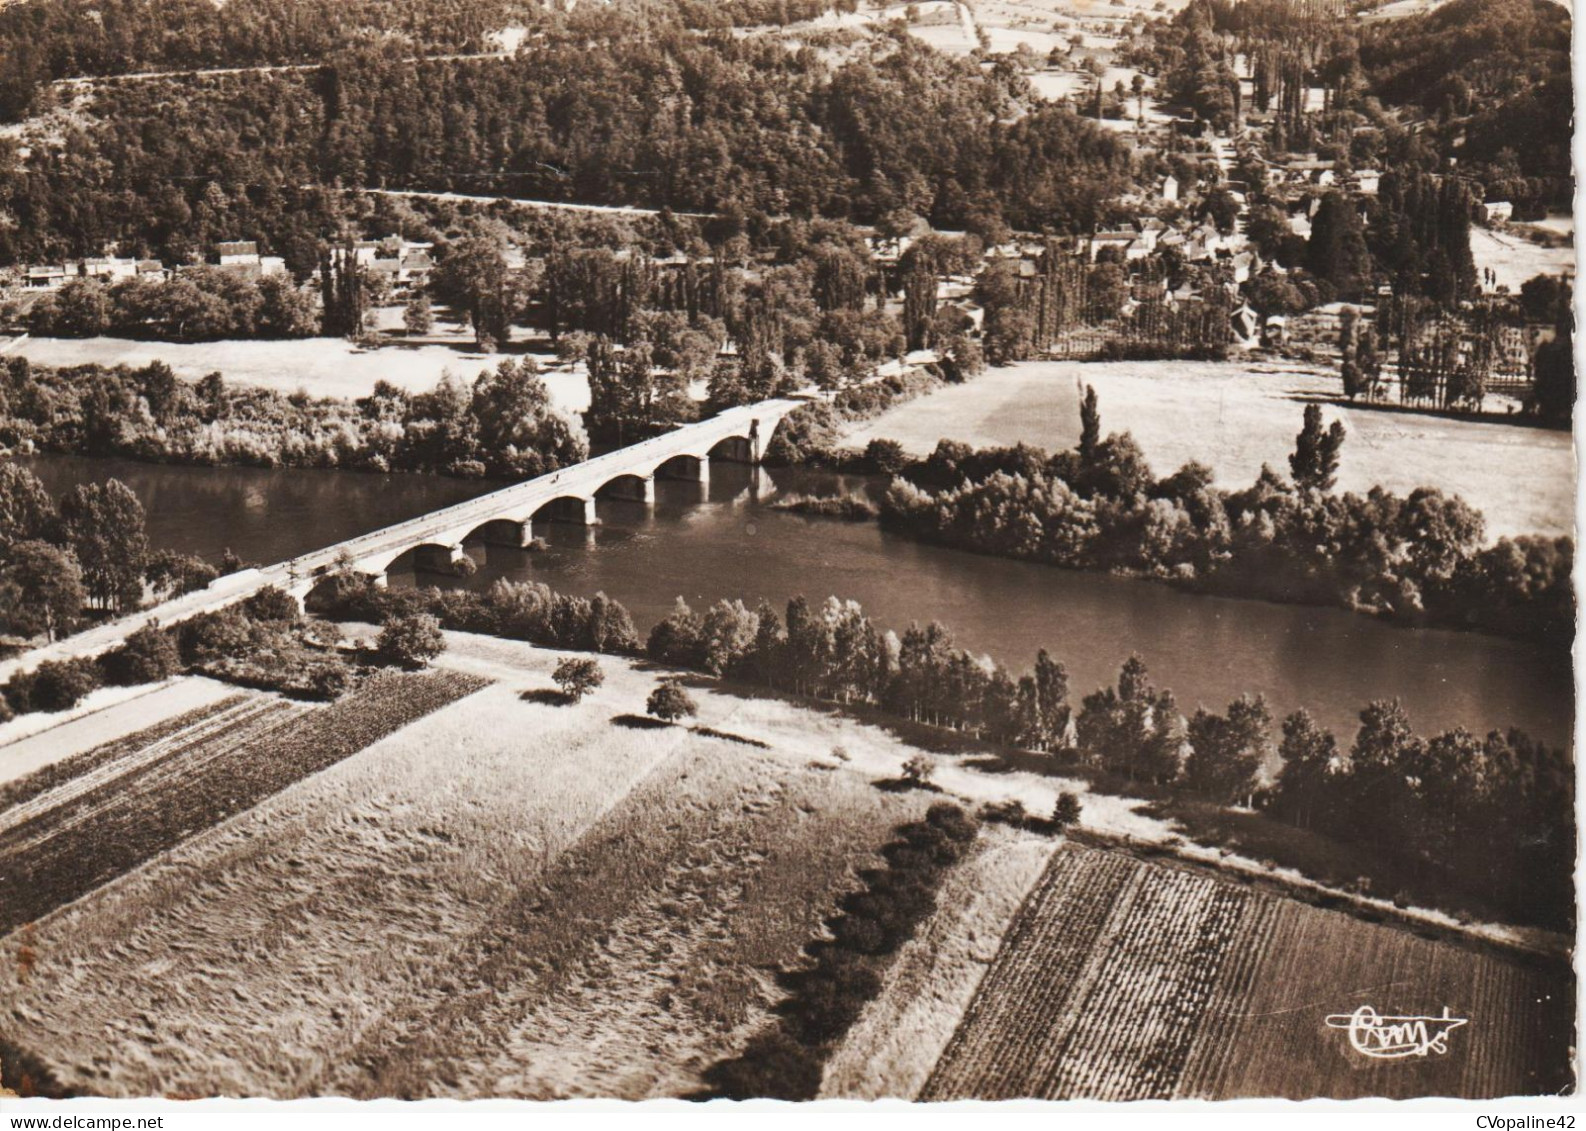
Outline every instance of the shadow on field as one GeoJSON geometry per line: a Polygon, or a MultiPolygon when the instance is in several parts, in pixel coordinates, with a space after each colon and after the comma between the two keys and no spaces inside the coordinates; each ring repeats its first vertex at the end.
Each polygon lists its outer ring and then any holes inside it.
{"type": "Polygon", "coordinates": [[[574,705],[575,701],[572,697],[557,689],[532,689],[521,692],[519,697],[521,701],[531,703],[548,706],[569,706],[574,705]]]}
{"type": "Polygon", "coordinates": [[[1329,405],[1348,410],[1434,418],[1458,422],[1477,422],[1496,423],[1539,430],[1568,431],[1565,427],[1519,412],[1512,413],[1489,410],[1469,412],[1424,405],[1411,405],[1380,401],[1349,400],[1345,397],[1292,389],[1286,398],[1296,403],[1329,405]]]}
{"type": "Polygon", "coordinates": [[[628,713],[612,717],[613,725],[636,730],[648,730],[665,729],[674,725],[666,721],[649,717],[628,713]]]}
{"type": "Polygon", "coordinates": [[[894,793],[903,793],[911,791],[916,791],[939,794],[945,792],[933,783],[913,781],[903,778],[889,778],[873,780],[872,785],[883,792],[894,793]]]}
{"type": "Polygon", "coordinates": [[[706,737],[710,737],[762,749],[771,749],[771,745],[758,739],[719,730],[706,726],[698,725],[690,728],[692,733],[706,737]]]}

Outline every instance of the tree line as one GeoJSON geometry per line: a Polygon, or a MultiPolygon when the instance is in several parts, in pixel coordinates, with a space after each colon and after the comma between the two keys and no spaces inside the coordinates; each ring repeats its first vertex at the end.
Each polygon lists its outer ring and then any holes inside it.
{"type": "Polygon", "coordinates": [[[1520,536],[1485,545],[1483,517],[1457,497],[1424,487],[1403,498],[1378,487],[1363,495],[1332,490],[1344,435],[1341,423],[1324,430],[1317,406],[1308,406],[1288,478],[1266,467],[1256,482],[1240,492],[1214,488],[1209,468],[1193,463],[1158,479],[1127,432],[1102,438],[1094,396],[1087,395],[1080,446],[1051,456],[1028,446],[977,451],[943,440],[930,456],[904,465],[881,497],[881,522],[912,537],[992,555],[1163,579],[1195,590],[1367,611],[1407,624],[1477,629],[1566,647],[1573,635],[1572,539],[1520,536]]]}
{"type": "MultiPolygon", "coordinates": [[[[1219,805],[1251,805],[1286,823],[1382,851],[1409,868],[1540,922],[1563,923],[1571,906],[1568,846],[1574,834],[1567,758],[1514,730],[1477,737],[1460,728],[1426,739],[1415,736],[1397,700],[1373,702],[1361,712],[1361,728],[1347,751],[1302,709],[1281,720],[1281,740],[1260,696],[1241,696],[1220,712],[1200,707],[1186,718],[1169,690],[1156,688],[1139,656],[1124,663],[1117,682],[1073,702],[1066,668],[1042,650],[1032,670],[1017,676],[957,646],[942,624],[912,625],[899,636],[876,625],[856,602],[830,598],[819,606],[797,596],[781,615],[766,601],[751,609],[739,601],[721,600],[699,613],[682,602],[650,631],[644,654],[658,662],[832,702],[869,705],[908,719],[1021,749],[1045,751],[1131,787],[1199,797],[1219,805]]],[[[425,607],[439,610],[438,594],[425,607]]]]}
{"type": "Polygon", "coordinates": [[[111,335],[140,340],[197,341],[261,338],[275,339],[308,337],[320,332],[322,321],[316,296],[284,275],[251,278],[217,268],[193,268],[170,279],[143,277],[106,284],[89,277],[70,280],[58,290],[39,295],[27,308],[23,321],[32,333],[71,338],[111,335]]]}
{"type": "Polygon", "coordinates": [[[334,618],[380,623],[425,613],[447,629],[497,635],[550,647],[646,657],[656,662],[816,700],[876,708],[897,717],[1051,757],[1051,772],[1089,772],[1100,785],[1158,797],[1199,799],[1220,806],[1254,806],[1292,827],[1367,846],[1446,894],[1447,903],[1471,896],[1505,908],[1516,920],[1560,927],[1573,916],[1571,767],[1566,755],[1511,729],[1478,737],[1459,727],[1427,739],[1416,736],[1398,700],[1377,700],[1360,711],[1361,726],[1348,750],[1301,708],[1276,725],[1261,696],[1241,695],[1220,712],[1200,707],[1186,717],[1169,689],[1155,687],[1143,660],[1131,655],[1114,683],[1075,700],[1066,666],[1042,649],[1031,670],[1017,675],[956,645],[950,631],[940,623],[912,624],[900,635],[875,623],[857,602],[831,597],[819,604],[795,596],[780,614],[771,604],[722,599],[699,612],[682,601],[641,640],[625,607],[601,593],[586,599],[557,593],[542,583],[498,580],[487,590],[383,589],[352,573],[338,573],[310,594],[309,610],[334,618]]]}
{"type": "Polygon", "coordinates": [[[230,464],[437,472],[468,477],[527,478],[586,459],[588,446],[574,424],[552,406],[549,392],[532,359],[506,360],[469,383],[448,374],[430,391],[414,395],[381,381],[367,397],[351,401],[228,385],[218,373],[188,383],[159,361],[140,368],[89,366],[53,369],[13,357],[0,366],[0,442],[12,448],[204,465],[230,464]]]}

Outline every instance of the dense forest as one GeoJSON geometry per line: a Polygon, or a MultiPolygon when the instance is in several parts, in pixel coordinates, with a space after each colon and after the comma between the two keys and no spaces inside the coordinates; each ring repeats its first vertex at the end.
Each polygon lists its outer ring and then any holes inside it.
{"type": "MultiPolygon", "coordinates": [[[[508,44],[499,34],[512,27],[528,32],[557,24],[561,12],[575,6],[560,0],[235,0],[221,5],[204,0],[30,0],[0,8],[0,121],[10,121],[36,108],[47,84],[64,78],[123,75],[137,72],[313,64],[342,49],[361,43],[389,43],[413,56],[502,52],[508,44]]],[[[783,24],[811,18],[832,7],[853,7],[853,0],[741,0],[721,5],[702,0],[624,0],[624,8],[646,19],[650,11],[694,29],[783,24]]]]}
{"type": "Polygon", "coordinates": [[[1086,231],[1131,180],[1129,148],[1065,108],[1045,105],[1019,114],[1028,89],[1017,72],[949,59],[901,33],[870,39],[854,58],[832,58],[774,37],[693,31],[674,13],[651,14],[642,28],[618,10],[605,10],[526,42],[513,57],[415,61],[399,43],[371,43],[331,52],[312,70],[264,71],[103,84],[45,124],[25,161],[5,142],[0,150],[0,263],[48,254],[95,253],[111,241],[162,253],[189,239],[211,188],[274,212],[303,185],[358,185],[712,211],[728,209],[873,220],[902,209],[946,228],[963,228],[975,216],[993,216],[1032,230],[1086,231]]]}
{"type": "Polygon", "coordinates": [[[1573,112],[1570,60],[1571,20],[1568,8],[1548,0],[1452,0],[1425,14],[1373,22],[1346,21],[1331,7],[1285,0],[1196,0],[1170,20],[1158,22],[1129,50],[1132,58],[1159,71],[1174,102],[1210,121],[1226,124],[1251,109],[1272,113],[1271,140],[1276,150],[1313,151],[1380,168],[1433,171],[1452,157],[1485,188],[1489,199],[1510,200],[1525,213],[1568,204],[1570,190],[1569,127],[1573,112]],[[1243,105],[1232,65],[1236,55],[1247,55],[1255,82],[1252,105],[1243,105]],[[1306,110],[1306,87],[1323,89],[1324,107],[1306,110]]]}

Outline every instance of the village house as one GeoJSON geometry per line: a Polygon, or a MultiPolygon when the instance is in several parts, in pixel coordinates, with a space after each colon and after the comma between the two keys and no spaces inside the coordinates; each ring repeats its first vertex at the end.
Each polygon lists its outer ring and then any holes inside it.
{"type": "Polygon", "coordinates": [[[57,289],[76,279],[89,278],[107,284],[153,275],[164,276],[164,268],[158,261],[110,256],[97,256],[63,263],[31,266],[26,269],[24,285],[27,289],[57,289]]]}
{"type": "Polygon", "coordinates": [[[283,258],[271,256],[261,256],[256,241],[222,241],[215,245],[216,261],[213,265],[232,273],[255,279],[285,273],[285,264],[283,258]]]}

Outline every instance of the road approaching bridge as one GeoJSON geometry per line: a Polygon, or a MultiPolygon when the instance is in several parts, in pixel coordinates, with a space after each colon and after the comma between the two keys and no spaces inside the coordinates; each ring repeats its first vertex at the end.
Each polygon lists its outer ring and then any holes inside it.
{"type": "Polygon", "coordinates": [[[0,662],[0,682],[46,661],[93,657],[113,649],[132,632],[149,623],[167,625],[235,603],[268,586],[280,587],[302,601],[315,586],[335,573],[348,568],[384,585],[391,564],[408,555],[421,568],[441,568],[463,557],[463,542],[473,540],[527,546],[538,523],[557,521],[596,524],[596,497],[654,501],[654,483],[657,476],[686,478],[708,484],[711,458],[757,464],[776,426],[803,401],[778,399],[733,408],[707,419],[580,463],[279,563],[223,576],[203,589],[101,625],[0,662]]]}

